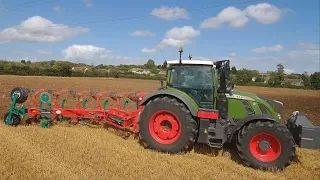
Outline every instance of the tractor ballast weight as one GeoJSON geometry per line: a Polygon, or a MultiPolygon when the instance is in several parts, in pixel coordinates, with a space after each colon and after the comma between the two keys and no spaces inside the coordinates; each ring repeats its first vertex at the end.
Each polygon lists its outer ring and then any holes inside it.
{"type": "MultiPolygon", "coordinates": [[[[12,101],[9,111],[4,117],[5,124],[15,126],[20,124],[22,118],[29,116],[32,123],[39,123],[42,127],[47,128],[54,122],[60,121],[75,124],[88,121],[98,123],[102,122],[121,129],[130,130],[135,133],[139,134],[139,141],[147,148],[162,152],[175,153],[190,151],[195,143],[202,143],[214,148],[222,148],[229,144],[234,144],[238,154],[246,165],[259,169],[267,169],[272,168],[283,169],[289,166],[295,156],[295,143],[302,147],[319,149],[319,127],[315,126],[301,113],[296,113],[289,119],[287,124],[281,124],[280,112],[283,105],[281,102],[257,96],[249,93],[233,90],[233,86],[227,86],[230,69],[229,60],[218,61],[214,63],[210,61],[191,60],[192,55],[189,55],[190,60],[182,60],[168,61],[167,80],[165,86],[152,93],[118,93],[110,91],[97,92],[83,91],[69,91],[65,90],[57,91],[45,89],[31,90],[19,87],[13,89],[10,95],[12,101]],[[76,101],[75,108],[65,108],[66,99],[63,95],[70,94],[76,101]],[[17,105],[25,102],[31,96],[31,107],[27,108],[23,105],[19,107],[17,105]],[[95,108],[87,109],[87,101],[95,100],[95,108]],[[126,108],[128,102],[135,102],[136,108],[132,110],[126,108]],[[117,107],[107,107],[110,101],[114,101],[117,107]],[[125,98],[125,101],[121,105],[120,100],[125,98]],[[216,78],[220,72],[220,79],[216,78]]],[[[184,49],[180,48],[180,57],[184,49]]]]}
{"type": "Polygon", "coordinates": [[[306,117],[303,112],[294,111],[292,115],[287,121],[287,126],[290,131],[293,135],[295,142],[299,147],[309,149],[320,149],[320,126],[316,126],[311,123],[306,117]]]}

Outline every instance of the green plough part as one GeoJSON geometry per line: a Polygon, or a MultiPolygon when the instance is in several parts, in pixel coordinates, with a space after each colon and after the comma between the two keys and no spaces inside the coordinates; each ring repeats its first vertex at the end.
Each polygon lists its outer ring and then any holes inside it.
{"type": "Polygon", "coordinates": [[[106,110],[106,106],[108,102],[108,99],[107,99],[103,101],[103,110],[106,110]]]}
{"type": "Polygon", "coordinates": [[[14,94],[13,98],[9,111],[9,113],[5,121],[5,122],[7,125],[12,124],[12,114],[20,115],[22,119],[25,116],[26,112],[26,110],[24,106],[22,105],[20,108],[16,107],[16,102],[19,97],[19,95],[18,94],[14,94]]]}
{"type": "Polygon", "coordinates": [[[42,128],[49,128],[49,125],[51,121],[51,118],[47,115],[40,115],[39,117],[40,123],[42,128]]]}
{"type": "Polygon", "coordinates": [[[85,109],[86,104],[88,101],[89,100],[85,99],[83,100],[81,105],[82,109],[85,109]]]}
{"type": "Polygon", "coordinates": [[[129,101],[127,100],[125,100],[123,104],[122,109],[125,110],[129,101]]]}

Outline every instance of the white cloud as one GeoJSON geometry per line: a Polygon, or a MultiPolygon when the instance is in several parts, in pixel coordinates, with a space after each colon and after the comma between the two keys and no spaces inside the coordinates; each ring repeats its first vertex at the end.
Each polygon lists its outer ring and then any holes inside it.
{"type": "Polygon", "coordinates": [[[60,12],[61,11],[61,7],[57,6],[52,9],[56,12],[60,12]]]}
{"type": "Polygon", "coordinates": [[[286,74],[290,74],[295,73],[295,70],[289,69],[284,69],[284,71],[286,74]]]}
{"type": "Polygon", "coordinates": [[[82,0],[83,3],[88,7],[92,7],[94,5],[94,1],[92,0],[82,0]]]}
{"type": "Polygon", "coordinates": [[[178,7],[174,7],[168,8],[170,7],[163,7],[165,6],[158,8],[154,8],[150,14],[159,18],[164,19],[170,21],[180,19],[188,19],[189,17],[188,12],[183,8],[178,7]]]}
{"type": "Polygon", "coordinates": [[[72,60],[81,59],[91,61],[96,59],[94,58],[102,58],[106,57],[110,55],[112,51],[109,49],[98,47],[91,45],[73,45],[71,46],[70,46],[64,50],[63,49],[64,58],[72,60]]]}
{"type": "Polygon", "coordinates": [[[170,38],[165,38],[167,39],[163,39],[158,46],[161,48],[163,48],[167,46],[171,46],[178,47],[183,46],[189,44],[193,43],[192,42],[191,40],[187,39],[182,39],[182,40],[170,38]]]}
{"type": "Polygon", "coordinates": [[[20,41],[21,42],[58,42],[62,41],[66,38],[76,36],[83,33],[87,33],[89,30],[88,28],[78,27],[68,27],[67,25],[59,24],[55,24],[51,21],[39,16],[35,16],[21,22],[20,25],[13,26],[0,31],[0,42],[20,41]]]}
{"type": "Polygon", "coordinates": [[[174,39],[183,40],[195,37],[200,35],[200,31],[195,30],[192,26],[186,26],[179,28],[180,27],[175,27],[170,30],[166,32],[165,37],[166,38],[170,38],[174,39]]]}
{"type": "Polygon", "coordinates": [[[283,48],[284,47],[279,44],[277,44],[277,45],[269,47],[264,46],[257,48],[252,49],[251,51],[257,53],[273,52],[277,52],[282,50],[283,48]]]}
{"type": "Polygon", "coordinates": [[[247,9],[241,10],[232,6],[226,8],[221,11],[220,13],[213,17],[208,18],[201,22],[200,25],[201,28],[219,28],[225,23],[229,24],[230,27],[235,28],[241,28],[245,26],[249,21],[249,17],[253,18],[253,19],[257,20],[257,22],[264,24],[270,24],[278,22],[281,18],[281,16],[293,10],[286,8],[280,9],[277,7],[273,5],[266,3],[259,3],[261,4],[247,6],[249,7],[245,8],[247,9]]]}
{"type": "Polygon", "coordinates": [[[259,22],[265,24],[271,24],[279,21],[281,17],[282,13],[282,12],[280,9],[273,5],[266,3],[262,3],[255,5],[251,5],[246,8],[245,12],[250,16],[257,20],[259,22]]]}
{"type": "Polygon", "coordinates": [[[222,10],[216,17],[212,17],[204,20],[200,25],[201,28],[219,28],[224,23],[229,23],[229,26],[235,28],[240,28],[246,25],[249,20],[245,15],[245,13],[239,9],[236,8],[232,6],[222,10]]]}
{"type": "Polygon", "coordinates": [[[155,48],[144,48],[140,51],[143,53],[153,53],[157,52],[157,49],[155,48]]]}
{"type": "Polygon", "coordinates": [[[297,43],[297,47],[298,46],[305,49],[312,50],[319,50],[320,48],[320,46],[316,44],[302,42],[298,42],[300,43],[297,43]]]}
{"type": "MultiPolygon", "coordinates": [[[[196,30],[191,26],[184,26],[182,27],[175,27],[171,29],[165,33],[164,38],[159,44],[152,48],[148,50],[152,50],[154,52],[158,51],[160,49],[164,48],[168,46],[178,47],[193,43],[192,42],[190,39],[200,35],[200,31],[196,30]]],[[[144,48],[144,51],[146,51],[147,49],[148,48],[144,48]]]]}
{"type": "Polygon", "coordinates": [[[111,49],[89,45],[72,45],[63,50],[62,49],[62,54],[65,59],[69,61],[78,63],[97,64],[127,64],[131,64],[144,63],[145,60],[132,58],[130,57],[116,56],[111,49]]]}
{"type": "Polygon", "coordinates": [[[237,54],[234,52],[232,52],[228,55],[231,57],[235,57],[237,54]]]}
{"type": "Polygon", "coordinates": [[[157,45],[161,48],[163,48],[167,46],[172,46],[176,47],[183,46],[189,44],[193,43],[192,42],[190,39],[200,35],[200,31],[196,30],[191,26],[186,26],[182,27],[175,27],[165,33],[165,36],[163,40],[157,45]]]}
{"type": "Polygon", "coordinates": [[[154,37],[155,35],[153,32],[145,30],[146,31],[137,31],[129,33],[130,36],[139,36],[137,37],[145,36],[154,37]]]}
{"type": "Polygon", "coordinates": [[[46,51],[41,49],[37,51],[38,54],[43,55],[50,55],[53,53],[49,51],[46,51]]]}

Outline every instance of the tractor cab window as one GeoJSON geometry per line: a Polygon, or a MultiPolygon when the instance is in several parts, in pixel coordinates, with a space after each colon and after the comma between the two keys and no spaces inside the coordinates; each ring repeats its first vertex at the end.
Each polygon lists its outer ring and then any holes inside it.
{"type": "Polygon", "coordinates": [[[177,66],[172,66],[171,72],[171,76],[169,80],[169,85],[175,88],[183,91],[196,100],[197,103],[200,104],[200,102],[212,102],[213,100],[213,81],[212,66],[208,66],[190,65],[189,66],[185,65],[181,65],[177,66]]]}

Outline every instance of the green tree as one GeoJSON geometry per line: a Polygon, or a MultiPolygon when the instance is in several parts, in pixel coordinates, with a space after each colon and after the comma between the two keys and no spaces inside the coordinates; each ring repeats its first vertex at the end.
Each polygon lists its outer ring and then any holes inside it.
{"type": "Polygon", "coordinates": [[[31,64],[31,61],[29,60],[28,59],[27,64],[31,64]]]}
{"type": "Polygon", "coordinates": [[[22,64],[26,64],[26,61],[25,60],[21,60],[21,62],[22,64]]]}
{"type": "Polygon", "coordinates": [[[305,73],[301,75],[303,76],[301,76],[303,81],[303,83],[305,87],[309,87],[310,85],[310,77],[307,72],[303,72],[305,73]]]}
{"type": "Polygon", "coordinates": [[[310,86],[314,89],[319,90],[320,88],[320,72],[316,72],[310,75],[310,86]]]}
{"type": "Polygon", "coordinates": [[[249,84],[247,83],[252,82],[252,78],[255,77],[257,77],[258,72],[256,71],[254,71],[246,69],[242,69],[238,70],[236,75],[237,79],[237,82],[240,84],[249,84]]]}
{"type": "Polygon", "coordinates": [[[300,79],[301,78],[299,74],[292,74],[294,73],[287,75],[287,78],[292,79],[300,79]]]}
{"type": "Polygon", "coordinates": [[[255,82],[264,82],[264,77],[260,75],[259,74],[255,80],[255,82]]]}
{"type": "Polygon", "coordinates": [[[234,65],[231,69],[231,73],[234,74],[238,73],[237,72],[237,70],[235,66],[234,65]]]}
{"type": "Polygon", "coordinates": [[[151,69],[155,68],[156,67],[155,62],[151,59],[149,59],[145,65],[146,68],[151,69]]]}
{"type": "Polygon", "coordinates": [[[277,72],[273,75],[275,75],[274,80],[274,86],[281,86],[283,84],[285,76],[284,70],[284,66],[282,64],[278,64],[277,67],[277,72]]]}
{"type": "Polygon", "coordinates": [[[105,68],[103,64],[99,64],[101,65],[97,65],[96,68],[99,69],[104,69],[105,68]]]}
{"type": "Polygon", "coordinates": [[[51,67],[53,67],[55,63],[55,60],[51,60],[49,63],[51,67]]]}
{"type": "Polygon", "coordinates": [[[72,74],[71,67],[72,69],[71,63],[67,61],[56,61],[53,68],[59,73],[59,75],[66,77],[70,77],[72,74]]]}

